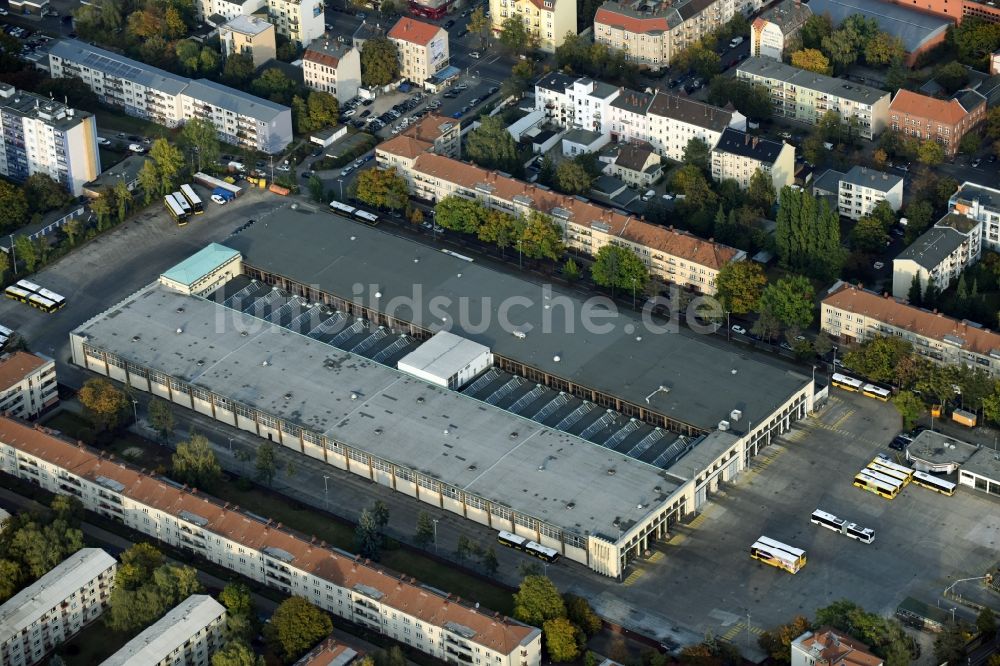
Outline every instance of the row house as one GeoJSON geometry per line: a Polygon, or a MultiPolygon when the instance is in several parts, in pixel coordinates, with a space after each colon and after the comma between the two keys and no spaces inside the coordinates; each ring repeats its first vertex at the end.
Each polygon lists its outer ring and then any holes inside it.
{"type": "Polygon", "coordinates": [[[10,419],[0,418],[0,469],[51,492],[77,497],[85,508],[174,547],[197,556],[285,595],[302,597],[335,616],[416,649],[437,660],[479,666],[538,666],[541,662],[541,630],[476,607],[345,552],[336,550],[319,540],[296,534],[274,521],[255,516],[196,491],[170,483],[95,450],[10,419]]]}

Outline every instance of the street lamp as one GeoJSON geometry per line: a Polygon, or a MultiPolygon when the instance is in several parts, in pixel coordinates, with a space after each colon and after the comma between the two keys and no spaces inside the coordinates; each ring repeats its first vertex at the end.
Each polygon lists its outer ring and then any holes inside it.
{"type": "Polygon", "coordinates": [[[138,426],[137,407],[138,400],[133,398],[132,399],[134,414],[134,422],[136,426],[138,426]]]}
{"type": "Polygon", "coordinates": [[[438,552],[437,531],[437,526],[440,519],[434,518],[432,519],[434,535],[434,541],[435,553],[437,556],[438,552]]]}
{"type": "Polygon", "coordinates": [[[233,445],[232,447],[234,437],[228,437],[229,447],[229,451],[232,456],[233,453],[233,445]]]}
{"type": "Polygon", "coordinates": [[[339,185],[340,199],[342,202],[343,200],[343,179],[339,177],[337,181],[339,185]]]}
{"type": "Polygon", "coordinates": [[[19,274],[18,273],[16,263],[16,258],[14,242],[13,238],[13,234],[9,234],[9,238],[11,254],[11,261],[15,275],[19,274]]]}
{"type": "Polygon", "coordinates": [[[519,269],[523,270],[522,255],[522,241],[520,238],[517,242],[519,257],[519,269]]]}
{"type": "Polygon", "coordinates": [[[726,323],[727,337],[727,342],[731,341],[731,334],[730,317],[731,311],[725,311],[727,324],[726,323]]]}
{"type": "Polygon", "coordinates": [[[636,280],[633,276],[632,280],[633,310],[637,309],[636,308],[636,280]]]}
{"type": "Polygon", "coordinates": [[[324,474],[324,505],[327,510],[328,508],[328,480],[330,477],[324,474]]]}

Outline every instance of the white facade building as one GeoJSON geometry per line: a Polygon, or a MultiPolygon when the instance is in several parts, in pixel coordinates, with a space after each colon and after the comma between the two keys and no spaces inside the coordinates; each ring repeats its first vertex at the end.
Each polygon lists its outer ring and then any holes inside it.
{"type": "Polygon", "coordinates": [[[840,214],[854,220],[859,220],[868,214],[880,201],[886,201],[895,212],[902,208],[904,181],[904,177],[855,165],[839,180],[838,205],[840,214]]]}
{"type": "Polygon", "coordinates": [[[267,0],[267,8],[269,21],[274,24],[278,34],[286,36],[292,41],[304,46],[309,44],[323,35],[325,30],[324,0],[267,0]]]}
{"type": "Polygon", "coordinates": [[[265,0],[246,0],[242,2],[235,0],[197,0],[194,4],[197,16],[202,22],[215,15],[220,16],[226,21],[231,20],[239,16],[250,16],[265,6],[265,0]]]}
{"type": "Polygon", "coordinates": [[[408,17],[401,17],[387,34],[388,39],[397,47],[401,77],[419,85],[449,65],[449,33],[440,26],[415,20],[408,17]]]}
{"type": "Polygon", "coordinates": [[[193,552],[214,563],[288,595],[300,596],[334,615],[404,643],[438,659],[497,666],[539,666],[541,661],[541,630],[473,607],[420,585],[412,579],[399,578],[350,555],[287,532],[272,521],[235,510],[213,498],[171,485],[159,479],[79,445],[9,419],[0,418],[0,464],[5,472],[37,484],[51,492],[76,496],[84,507],[177,548],[193,552]]]}
{"type": "Polygon", "coordinates": [[[919,278],[921,288],[925,289],[932,278],[937,289],[944,290],[968,267],[976,263],[981,256],[982,234],[983,223],[955,213],[949,213],[898,255],[893,261],[893,296],[897,298],[907,298],[915,275],[919,278]]]}
{"type": "Polygon", "coordinates": [[[0,174],[20,183],[33,174],[43,173],[62,185],[75,197],[82,194],[84,184],[97,178],[101,171],[95,118],[91,113],[78,111],[56,100],[19,90],[6,83],[0,83],[0,140],[2,144],[0,151],[0,174]]]}
{"type": "Polygon", "coordinates": [[[398,369],[437,385],[455,390],[459,389],[472,379],[493,365],[493,358],[488,347],[446,331],[439,331],[429,340],[397,362],[398,369]]]}
{"type": "Polygon", "coordinates": [[[1000,190],[973,183],[967,181],[960,186],[957,192],[949,198],[949,207],[952,212],[967,217],[981,223],[983,227],[983,242],[986,248],[992,250],[1000,250],[1000,190]]]}
{"type": "Polygon", "coordinates": [[[683,160],[684,151],[691,139],[701,139],[710,150],[718,144],[724,132],[728,129],[746,131],[746,117],[734,109],[723,109],[683,96],[661,91],[656,94],[647,111],[650,130],[650,144],[659,155],[679,162],[683,160]]]}
{"type": "Polygon", "coordinates": [[[222,647],[226,616],[226,607],[208,595],[191,595],[164,615],[161,619],[148,627],[109,658],[100,666],[207,666],[213,653],[222,647]]]}
{"type": "Polygon", "coordinates": [[[34,418],[58,402],[58,390],[54,360],[24,351],[17,351],[0,357],[0,414],[26,419],[34,418]]]}
{"type": "Polygon", "coordinates": [[[306,50],[303,56],[303,72],[305,85],[314,90],[330,93],[342,104],[356,97],[361,84],[360,50],[350,45],[323,38],[314,41],[306,50]]]}
{"type": "MultiPolygon", "coordinates": [[[[38,662],[49,653],[103,613],[107,605],[117,569],[117,561],[100,548],[84,548],[73,554],[34,583],[12,597],[0,607],[0,662],[5,666],[29,666],[38,662]]],[[[4,445],[0,445],[0,463],[4,471],[27,479],[37,476],[37,463],[33,461],[20,461],[4,445]],[[32,469],[18,470],[21,466],[32,469]]],[[[53,479],[54,492],[60,493],[57,487],[59,480],[53,479]]],[[[19,424],[19,427],[31,432],[30,428],[19,424]]]]}
{"type": "Polygon", "coordinates": [[[775,190],[780,192],[782,188],[794,184],[795,147],[783,141],[779,142],[765,139],[728,128],[711,152],[711,173],[714,181],[735,180],[743,190],[748,189],[753,175],[758,170],[769,175],[775,190]]]}

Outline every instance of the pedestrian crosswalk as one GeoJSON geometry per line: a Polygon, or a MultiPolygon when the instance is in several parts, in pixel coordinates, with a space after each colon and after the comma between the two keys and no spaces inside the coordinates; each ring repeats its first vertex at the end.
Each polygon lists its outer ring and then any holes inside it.
{"type": "MultiPolygon", "coordinates": [[[[722,636],[723,639],[727,641],[732,641],[742,634],[745,635],[747,632],[747,626],[745,622],[740,621],[728,629],[722,636]]],[[[759,636],[763,634],[764,630],[751,624],[749,631],[751,635],[759,636]]]]}

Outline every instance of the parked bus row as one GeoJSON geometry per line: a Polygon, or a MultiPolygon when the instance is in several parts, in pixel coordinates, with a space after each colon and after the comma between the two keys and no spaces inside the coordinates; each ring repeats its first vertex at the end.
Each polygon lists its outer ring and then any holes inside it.
{"type": "Polygon", "coordinates": [[[911,482],[920,486],[948,496],[954,495],[956,487],[955,483],[913,469],[895,462],[890,457],[880,453],[856,476],[853,485],[889,500],[894,499],[903,488],[911,482]]]}
{"type": "Polygon", "coordinates": [[[14,335],[14,331],[4,326],[0,325],[0,348],[4,348],[14,335]]]}
{"type": "Polygon", "coordinates": [[[330,209],[346,217],[353,217],[364,222],[370,226],[374,226],[379,222],[380,218],[378,215],[336,200],[329,203],[330,209]]]}
{"type": "Polygon", "coordinates": [[[5,295],[9,298],[32,306],[47,313],[53,313],[66,305],[66,298],[27,280],[19,280],[16,284],[8,286],[5,291],[5,295]]]}
{"type": "Polygon", "coordinates": [[[526,553],[550,563],[556,561],[559,557],[559,552],[554,549],[543,546],[524,537],[505,531],[500,530],[498,534],[498,542],[503,545],[526,553]]]}
{"type": "Polygon", "coordinates": [[[865,396],[885,402],[889,400],[891,396],[891,390],[869,383],[866,383],[861,380],[842,373],[834,373],[831,378],[831,382],[835,387],[852,392],[858,392],[865,396]]]}

